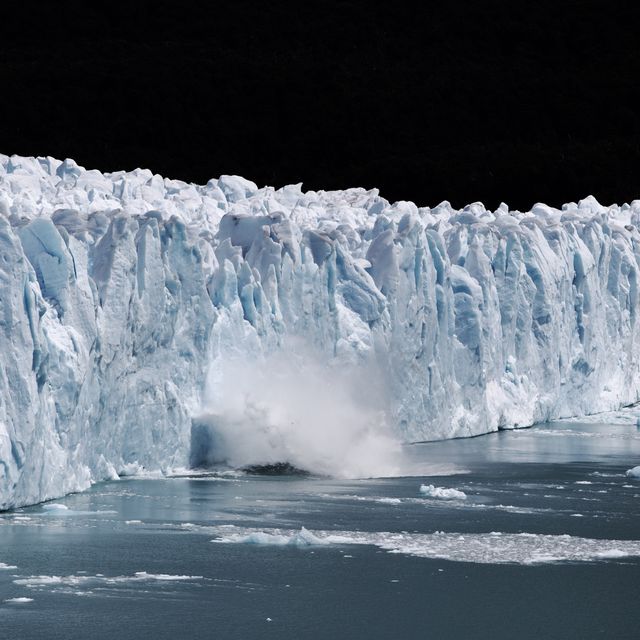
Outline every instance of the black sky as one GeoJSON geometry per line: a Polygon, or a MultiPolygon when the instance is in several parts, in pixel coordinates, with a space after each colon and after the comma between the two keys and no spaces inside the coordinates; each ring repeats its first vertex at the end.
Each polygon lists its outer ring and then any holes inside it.
{"type": "Polygon", "coordinates": [[[187,10],[182,3],[133,3],[127,8],[96,9],[89,3],[22,3],[3,7],[0,22],[0,153],[72,157],[85,167],[112,170],[142,166],[164,175],[202,183],[223,173],[238,173],[261,184],[304,183],[305,188],[378,187],[389,200],[408,199],[430,206],[448,198],[456,207],[479,199],[492,208],[504,200],[514,208],[526,209],[539,200],[556,205],[592,194],[605,204],[640,198],[640,3],[548,1],[510,2],[489,1],[424,3],[419,11],[404,2],[259,3],[237,0],[232,3],[202,2],[197,10],[187,10]]]}

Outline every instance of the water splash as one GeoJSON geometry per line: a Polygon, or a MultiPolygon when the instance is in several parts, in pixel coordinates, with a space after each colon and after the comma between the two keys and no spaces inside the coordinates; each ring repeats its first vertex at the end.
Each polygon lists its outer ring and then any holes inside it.
{"type": "Polygon", "coordinates": [[[402,474],[402,448],[389,426],[386,408],[386,393],[383,377],[374,363],[355,365],[326,360],[303,344],[295,343],[279,352],[261,359],[239,359],[213,362],[209,373],[203,410],[195,420],[192,435],[192,464],[209,465],[223,462],[235,467],[274,464],[284,462],[313,473],[348,478],[392,476],[402,474]]]}

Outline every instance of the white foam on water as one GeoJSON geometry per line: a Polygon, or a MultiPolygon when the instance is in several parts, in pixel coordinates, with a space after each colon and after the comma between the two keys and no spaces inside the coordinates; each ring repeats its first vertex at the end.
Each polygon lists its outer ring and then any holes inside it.
{"type": "Polygon", "coordinates": [[[412,502],[412,499],[388,497],[374,496],[361,496],[353,494],[338,494],[320,493],[315,495],[320,498],[332,500],[345,500],[359,502],[386,504],[394,505],[405,504],[412,502]]]}
{"type": "MultiPolygon", "coordinates": [[[[516,437],[529,437],[533,436],[554,437],[564,437],[594,439],[634,441],[640,440],[640,435],[637,431],[615,432],[606,431],[608,432],[589,431],[582,429],[555,429],[535,428],[528,432],[515,433],[516,437]]],[[[616,424],[598,419],[591,420],[591,418],[599,418],[599,416],[586,416],[579,419],[580,422],[584,422],[589,421],[596,424],[616,424]]]]}
{"type": "Polygon", "coordinates": [[[637,466],[627,470],[625,475],[628,477],[636,478],[640,478],[640,466],[637,466]]]}
{"type": "MultiPolygon", "coordinates": [[[[77,588],[108,587],[119,587],[123,585],[140,584],[150,585],[156,583],[195,581],[204,580],[203,576],[195,575],[177,575],[157,573],[150,573],[142,571],[126,576],[106,576],[102,574],[90,575],[82,575],[78,574],[65,576],[47,575],[37,575],[13,579],[14,584],[35,590],[52,589],[69,593],[80,594],[77,588]]],[[[89,592],[84,591],[85,595],[89,592]]]]}
{"type": "Polygon", "coordinates": [[[431,463],[421,463],[423,464],[408,465],[407,469],[413,472],[406,475],[406,477],[413,477],[419,475],[429,477],[443,477],[455,475],[464,475],[472,473],[471,469],[460,467],[451,463],[441,463],[437,464],[431,463]]]}
{"type": "Polygon", "coordinates": [[[39,513],[34,513],[35,516],[58,517],[88,516],[99,515],[113,515],[119,513],[115,510],[78,510],[72,509],[64,505],[46,504],[42,506],[43,511],[39,513]]]}
{"type": "Polygon", "coordinates": [[[17,569],[17,566],[13,565],[6,564],[2,562],[0,562],[0,570],[10,570],[17,569]]]}
{"type": "Polygon", "coordinates": [[[320,493],[315,495],[320,498],[334,500],[344,500],[348,501],[400,505],[419,505],[423,507],[433,507],[441,503],[445,503],[447,508],[458,509],[490,509],[520,514],[533,514],[559,512],[557,509],[533,507],[527,507],[497,503],[476,501],[482,496],[474,496],[475,501],[460,491],[466,497],[458,499],[451,498],[447,499],[440,497],[427,495],[423,498],[408,497],[404,498],[397,498],[373,496],[361,496],[353,494],[336,494],[320,493]]]}
{"type": "Polygon", "coordinates": [[[4,602],[6,603],[15,603],[20,604],[33,602],[33,598],[23,597],[16,597],[14,598],[5,599],[4,602]]]}
{"type": "MultiPolygon", "coordinates": [[[[203,576],[197,575],[196,576],[190,575],[155,574],[150,573],[144,572],[136,572],[134,575],[136,581],[180,581],[199,580],[203,579],[203,576]]],[[[125,577],[129,581],[133,580],[129,577],[125,577]]]]}
{"type": "Polygon", "coordinates": [[[533,514],[557,512],[557,509],[544,508],[526,507],[510,505],[487,503],[474,503],[469,502],[465,503],[459,503],[458,507],[464,507],[478,509],[490,509],[512,513],[529,515],[533,514]]]}
{"type": "Polygon", "coordinates": [[[231,525],[216,527],[217,535],[213,542],[231,544],[250,544],[274,546],[292,546],[371,545],[390,552],[431,559],[488,564],[510,564],[531,565],[566,562],[590,562],[640,556],[640,540],[615,540],[582,538],[568,535],[552,535],[532,533],[466,533],[438,532],[427,534],[380,532],[334,531],[311,531],[307,530],[242,528],[231,525]]]}

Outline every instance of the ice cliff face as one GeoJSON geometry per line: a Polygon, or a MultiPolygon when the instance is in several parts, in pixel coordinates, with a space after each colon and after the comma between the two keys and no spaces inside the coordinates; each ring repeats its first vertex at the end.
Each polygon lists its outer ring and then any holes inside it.
{"type": "Polygon", "coordinates": [[[404,441],[473,435],[559,417],[614,409],[639,398],[638,289],[640,202],[603,208],[592,197],[559,210],[537,204],[530,213],[510,212],[504,204],[492,213],[477,202],[458,212],[445,203],[429,210],[407,202],[389,203],[375,191],[303,192],[299,185],[273,190],[230,175],[198,187],[140,170],[107,174],[82,169],[74,161],[0,156],[0,508],[35,502],[89,486],[90,482],[139,469],[168,469],[216,458],[216,438],[200,418],[228,361],[258,362],[287,351],[290,337],[309,345],[335,372],[349,366],[356,376],[375,368],[383,377],[386,419],[404,441]]]}

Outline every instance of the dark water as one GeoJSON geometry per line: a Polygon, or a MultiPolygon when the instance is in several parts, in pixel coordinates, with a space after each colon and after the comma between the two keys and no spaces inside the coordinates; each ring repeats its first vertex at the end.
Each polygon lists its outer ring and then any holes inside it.
{"type": "Polygon", "coordinates": [[[640,638],[640,480],[627,478],[624,471],[640,463],[640,435],[635,426],[565,424],[449,442],[415,445],[408,450],[415,466],[439,475],[362,481],[272,477],[134,479],[98,485],[86,493],[59,500],[68,510],[34,507],[0,515],[0,562],[17,567],[0,569],[0,638],[28,638],[135,638],[435,638],[640,638]],[[464,492],[466,498],[447,500],[420,492],[421,484],[464,492]],[[326,540],[330,532],[341,532],[328,544],[303,544],[326,540]],[[31,602],[6,602],[23,596],[31,602]]]}

